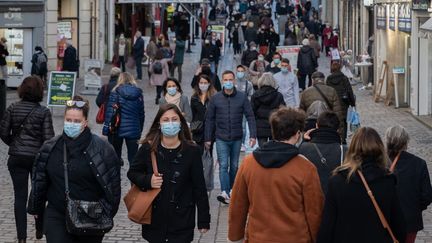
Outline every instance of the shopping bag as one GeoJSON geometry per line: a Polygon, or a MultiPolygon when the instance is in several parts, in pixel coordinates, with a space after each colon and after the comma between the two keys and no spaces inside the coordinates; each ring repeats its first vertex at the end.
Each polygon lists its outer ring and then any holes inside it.
{"type": "Polygon", "coordinates": [[[355,106],[352,111],[350,125],[350,129],[352,133],[355,133],[361,125],[360,124],[360,116],[358,112],[356,111],[355,106]]]}
{"type": "Polygon", "coordinates": [[[212,155],[208,149],[205,149],[203,154],[202,157],[203,169],[205,182],[207,190],[208,191],[210,191],[214,189],[214,163],[212,155]]]}

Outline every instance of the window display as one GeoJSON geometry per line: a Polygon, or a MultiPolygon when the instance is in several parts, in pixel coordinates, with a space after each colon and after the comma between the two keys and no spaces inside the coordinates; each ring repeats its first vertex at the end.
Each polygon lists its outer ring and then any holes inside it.
{"type": "Polygon", "coordinates": [[[24,40],[23,36],[24,36],[23,30],[15,29],[4,29],[4,37],[8,40],[7,44],[9,55],[6,59],[7,63],[8,76],[23,76],[23,46],[24,40]]]}

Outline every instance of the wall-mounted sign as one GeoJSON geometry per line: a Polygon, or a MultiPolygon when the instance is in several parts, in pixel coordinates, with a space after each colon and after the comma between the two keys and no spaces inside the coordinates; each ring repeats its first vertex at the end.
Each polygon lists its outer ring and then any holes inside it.
{"type": "Polygon", "coordinates": [[[379,29],[386,29],[387,25],[387,6],[385,5],[377,5],[376,8],[377,8],[376,21],[376,28],[379,29]]]}
{"type": "Polygon", "coordinates": [[[412,10],[428,10],[428,9],[430,6],[431,1],[429,0],[413,0],[412,3],[412,10]]]}
{"type": "Polygon", "coordinates": [[[394,67],[393,70],[393,74],[404,74],[405,72],[405,68],[403,67],[394,67]]]}
{"type": "Polygon", "coordinates": [[[374,1],[372,0],[363,0],[363,4],[365,7],[369,7],[372,6],[374,1]]]}
{"type": "Polygon", "coordinates": [[[410,33],[412,28],[411,11],[411,7],[409,3],[404,3],[406,4],[401,4],[399,5],[398,14],[398,30],[401,31],[410,33]]]}
{"type": "Polygon", "coordinates": [[[60,38],[72,39],[72,22],[70,21],[61,21],[57,23],[57,28],[58,34],[60,38]]]}
{"type": "Polygon", "coordinates": [[[389,22],[389,29],[394,30],[396,30],[396,19],[398,6],[397,4],[393,4],[391,5],[390,5],[389,22]]]}

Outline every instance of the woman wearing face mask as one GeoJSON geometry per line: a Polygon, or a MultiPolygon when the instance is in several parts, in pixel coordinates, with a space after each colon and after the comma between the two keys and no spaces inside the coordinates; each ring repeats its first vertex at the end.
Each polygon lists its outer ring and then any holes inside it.
{"type": "Polygon", "coordinates": [[[80,200],[91,202],[99,202],[104,214],[113,218],[117,212],[121,196],[120,175],[120,162],[114,150],[107,142],[91,132],[88,126],[89,103],[79,96],[75,96],[72,100],[66,102],[63,134],[55,137],[44,143],[35,161],[32,177],[32,188],[28,208],[29,213],[35,215],[43,211],[47,201],[47,205],[44,215],[44,228],[48,243],[69,242],[102,242],[104,235],[80,235],[70,233],[66,226],[66,201],[65,196],[67,180],[68,184],[69,198],[75,201],[80,200]],[[64,161],[67,163],[67,170],[65,175],[64,161]]]}
{"type": "Polygon", "coordinates": [[[192,241],[196,223],[201,233],[206,233],[210,227],[209,203],[204,178],[200,149],[192,141],[187,123],[177,106],[170,104],[163,104],[160,108],[151,127],[142,144],[127,174],[132,183],[145,190],[153,188],[161,188],[160,192],[153,202],[151,224],[142,225],[142,237],[151,243],[170,242],[186,243],[192,241]],[[151,160],[151,153],[155,153],[158,167],[159,176],[154,175],[151,160]],[[197,223],[196,221],[196,208],[198,212],[197,223]]]}
{"type": "MultiPolygon", "coordinates": [[[[210,77],[206,75],[200,75],[198,84],[194,88],[194,93],[191,98],[192,123],[201,123],[201,126],[196,126],[198,128],[191,131],[193,136],[193,140],[200,146],[203,151],[204,147],[204,137],[205,115],[207,108],[208,103],[211,97],[217,92],[213,86],[210,77]]],[[[193,128],[191,125],[191,129],[193,128]]]]}
{"type": "Polygon", "coordinates": [[[265,60],[264,55],[260,54],[257,59],[257,60],[252,61],[252,62],[249,67],[249,71],[251,75],[251,81],[255,90],[259,89],[258,88],[258,81],[259,79],[265,71],[269,64],[270,63],[265,60]]]}
{"type": "Polygon", "coordinates": [[[176,105],[179,108],[186,120],[186,121],[190,123],[192,119],[192,115],[191,108],[189,104],[189,100],[187,96],[183,94],[183,92],[180,83],[174,78],[168,78],[163,84],[163,89],[164,95],[160,100],[159,104],[160,103],[161,105],[167,103],[176,105]]]}

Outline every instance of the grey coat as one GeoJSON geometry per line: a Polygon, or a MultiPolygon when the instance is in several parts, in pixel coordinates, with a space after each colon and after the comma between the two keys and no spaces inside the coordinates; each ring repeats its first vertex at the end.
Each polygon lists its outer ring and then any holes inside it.
{"type": "MultiPolygon", "coordinates": [[[[192,120],[192,113],[188,97],[184,95],[182,95],[180,99],[179,109],[183,112],[185,117],[186,121],[190,123],[192,120]]],[[[160,105],[164,104],[168,103],[167,102],[164,96],[160,98],[159,103],[160,105]]]]}

